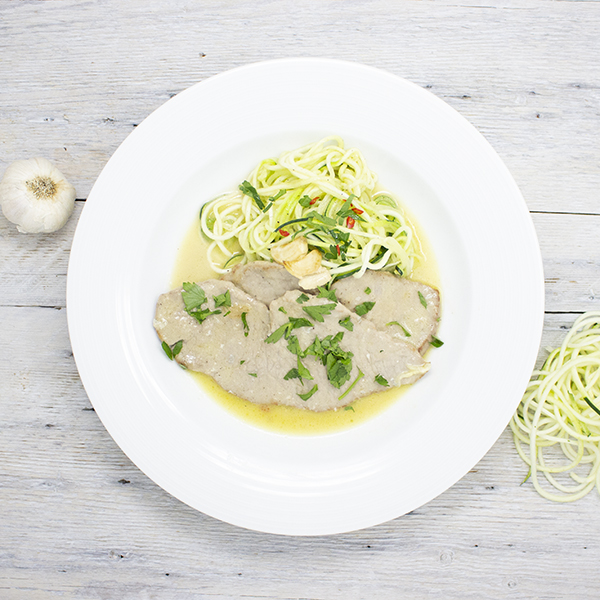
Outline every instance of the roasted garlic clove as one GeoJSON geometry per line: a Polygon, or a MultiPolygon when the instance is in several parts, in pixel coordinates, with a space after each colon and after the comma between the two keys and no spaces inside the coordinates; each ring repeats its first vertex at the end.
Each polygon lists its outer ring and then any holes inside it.
{"type": "Polygon", "coordinates": [[[306,276],[301,278],[298,283],[301,288],[307,290],[315,289],[320,286],[324,285],[331,280],[331,276],[329,271],[326,267],[321,266],[316,273],[306,276]]]}
{"type": "Polygon", "coordinates": [[[292,241],[283,245],[277,246],[271,249],[271,255],[273,259],[280,264],[287,262],[295,261],[300,259],[307,255],[308,251],[308,246],[306,238],[300,236],[292,241]]]}
{"type": "Polygon", "coordinates": [[[297,260],[284,262],[285,268],[294,276],[300,279],[301,278],[316,273],[321,266],[322,255],[318,250],[314,249],[303,257],[297,260]]]}

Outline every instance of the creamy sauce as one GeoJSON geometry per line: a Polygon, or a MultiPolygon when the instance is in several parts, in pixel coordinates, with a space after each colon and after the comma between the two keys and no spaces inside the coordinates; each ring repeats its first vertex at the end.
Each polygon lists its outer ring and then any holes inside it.
{"type": "MultiPolygon", "coordinates": [[[[280,433],[302,435],[309,435],[334,432],[354,426],[371,418],[383,411],[405,393],[409,386],[404,386],[380,392],[358,399],[349,405],[338,410],[327,411],[318,413],[293,407],[277,405],[259,405],[230,394],[218,385],[214,379],[204,374],[188,371],[206,393],[232,414],[256,426],[280,433]]],[[[220,277],[211,268],[205,258],[208,245],[200,233],[199,223],[195,222],[188,232],[179,248],[171,281],[171,289],[179,288],[186,281],[194,282],[220,277]]],[[[413,227],[417,236],[423,258],[413,271],[411,278],[439,289],[439,277],[431,247],[422,232],[409,213],[405,210],[406,215],[413,227]]]]}

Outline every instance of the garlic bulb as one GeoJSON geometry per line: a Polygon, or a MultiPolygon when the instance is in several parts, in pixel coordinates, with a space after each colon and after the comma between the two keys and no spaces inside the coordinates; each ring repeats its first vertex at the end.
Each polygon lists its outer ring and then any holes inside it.
{"type": "Polygon", "coordinates": [[[22,233],[47,233],[56,231],[64,225],[73,211],[76,193],[74,188],[51,162],[43,158],[14,161],[6,170],[0,184],[0,205],[6,218],[17,225],[18,231],[22,233]]]}

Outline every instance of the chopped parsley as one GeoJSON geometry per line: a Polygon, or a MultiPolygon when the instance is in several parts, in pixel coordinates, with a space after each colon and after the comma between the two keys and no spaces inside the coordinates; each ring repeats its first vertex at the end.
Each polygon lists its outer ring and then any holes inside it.
{"type": "Polygon", "coordinates": [[[245,179],[239,187],[239,189],[243,194],[248,196],[252,198],[256,203],[258,207],[262,210],[266,207],[265,206],[257,191],[255,187],[247,181],[245,179]]]}
{"type": "Polygon", "coordinates": [[[350,331],[353,331],[353,324],[350,316],[349,316],[344,319],[342,319],[338,321],[339,325],[350,331]]]}
{"type": "Polygon", "coordinates": [[[194,317],[200,324],[209,316],[213,314],[222,314],[219,310],[212,311],[208,308],[202,308],[202,305],[206,303],[207,299],[204,291],[200,286],[195,283],[184,282],[183,285],[182,297],[186,311],[189,315],[194,317]]]}
{"type": "Polygon", "coordinates": [[[215,305],[215,309],[221,306],[231,307],[231,303],[230,292],[228,289],[225,293],[213,297],[215,305]]]}
{"type": "Polygon", "coordinates": [[[437,348],[441,347],[444,343],[444,342],[432,335],[431,340],[431,342],[430,342],[433,347],[437,348]]]}
{"type": "Polygon", "coordinates": [[[241,360],[240,363],[240,365],[243,365],[246,361],[245,360],[241,360]]]}
{"type": "Polygon", "coordinates": [[[388,323],[387,322],[386,326],[392,325],[396,325],[400,327],[403,331],[406,337],[411,337],[411,334],[403,325],[396,321],[392,321],[388,323]]]}
{"type": "Polygon", "coordinates": [[[287,313],[283,306],[280,306],[278,310],[284,314],[288,314],[287,313]]]}
{"type": "Polygon", "coordinates": [[[311,205],[312,200],[309,196],[305,195],[301,198],[300,197],[299,204],[302,206],[306,208],[311,205]]]}
{"type": "Polygon", "coordinates": [[[418,291],[418,293],[419,299],[424,308],[427,308],[427,302],[421,291],[418,291]]]}
{"type": "Polygon", "coordinates": [[[297,303],[301,304],[309,300],[309,296],[304,293],[300,294],[296,300],[297,303]]]}
{"type": "Polygon", "coordinates": [[[360,369],[358,375],[354,381],[339,398],[339,400],[342,400],[355,386],[358,382],[364,375],[360,369]]]}
{"type": "Polygon", "coordinates": [[[389,383],[388,382],[382,375],[379,374],[375,376],[375,381],[379,384],[383,386],[389,387],[389,383]]]}
{"type": "Polygon", "coordinates": [[[304,401],[306,401],[316,393],[318,389],[318,385],[316,383],[311,389],[310,391],[304,394],[298,394],[299,397],[304,401]]]}
{"type": "Polygon", "coordinates": [[[257,377],[257,373],[248,373],[248,375],[249,375],[256,378],[257,377]]]}
{"type": "Polygon", "coordinates": [[[241,319],[243,326],[244,336],[247,337],[249,333],[249,327],[247,321],[247,317],[246,319],[247,313],[242,311],[241,315],[241,319]]]}
{"type": "Polygon", "coordinates": [[[161,344],[161,346],[168,358],[171,360],[180,353],[183,345],[183,340],[180,340],[171,346],[169,346],[164,340],[161,344]]]}
{"type": "Polygon", "coordinates": [[[351,406],[347,406],[343,409],[346,411],[350,411],[350,410],[354,412],[355,412],[354,408],[351,406]]]}
{"type": "Polygon", "coordinates": [[[326,304],[306,306],[302,307],[305,312],[313,319],[318,322],[324,322],[324,315],[328,315],[336,308],[336,304],[332,303],[330,304],[326,304]]]}
{"type": "Polygon", "coordinates": [[[318,287],[319,292],[317,297],[320,298],[325,298],[333,302],[338,302],[337,296],[336,295],[335,290],[331,289],[327,289],[326,287],[320,286],[322,287],[318,287]]]}
{"type": "Polygon", "coordinates": [[[370,295],[372,291],[368,286],[366,289],[365,287],[364,293],[368,295],[370,295]]]}
{"type": "Polygon", "coordinates": [[[305,318],[299,318],[289,317],[288,323],[283,324],[268,336],[265,340],[266,343],[275,343],[283,337],[288,339],[292,330],[303,327],[313,327],[313,324],[305,318]]]}
{"type": "Polygon", "coordinates": [[[368,312],[372,310],[376,303],[367,301],[357,305],[355,308],[355,312],[360,316],[362,316],[368,313],[368,312]]]}

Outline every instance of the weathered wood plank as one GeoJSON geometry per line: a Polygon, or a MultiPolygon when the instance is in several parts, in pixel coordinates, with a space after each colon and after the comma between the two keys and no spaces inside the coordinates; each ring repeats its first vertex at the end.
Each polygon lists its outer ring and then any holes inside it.
{"type": "Polygon", "coordinates": [[[109,157],[137,123],[174,94],[207,77],[242,64],[285,56],[323,56],[357,61],[386,69],[426,87],[456,108],[484,134],[506,162],[520,186],[531,210],[599,213],[600,104],[600,7],[599,3],[535,2],[464,3],[426,2],[346,1],[342,12],[338,2],[282,1],[247,3],[212,1],[184,6],[156,1],[152,2],[105,2],[98,4],[69,1],[0,3],[2,25],[0,75],[0,125],[3,131],[0,171],[12,160],[39,154],[56,161],[84,198],[109,157]]]}

